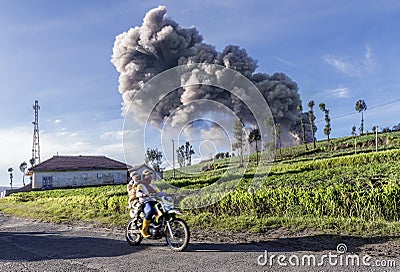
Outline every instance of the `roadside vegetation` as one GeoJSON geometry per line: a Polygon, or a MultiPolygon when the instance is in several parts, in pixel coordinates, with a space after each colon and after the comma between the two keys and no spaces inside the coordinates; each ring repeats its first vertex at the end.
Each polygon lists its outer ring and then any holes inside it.
{"type": "MultiPolygon", "coordinates": [[[[159,185],[168,183],[183,189],[201,188],[212,185],[225,175],[224,186],[235,185],[234,189],[225,195],[223,199],[213,204],[195,209],[188,209],[184,216],[192,228],[224,231],[261,232],[283,227],[294,231],[303,230],[366,236],[381,235],[398,235],[400,227],[400,132],[389,132],[378,134],[379,151],[375,152],[375,134],[360,135],[355,141],[354,137],[347,137],[317,142],[315,148],[300,146],[284,148],[276,152],[276,159],[271,167],[261,167],[256,174],[256,153],[249,156],[250,165],[243,176],[226,175],[228,168],[234,173],[240,163],[239,157],[226,158],[178,169],[174,179],[172,171],[167,171],[159,185]],[[259,187],[255,192],[249,189],[255,178],[259,187]],[[187,175],[183,170],[197,174],[187,175]]],[[[0,200],[0,211],[14,215],[61,223],[81,222],[109,226],[123,227],[128,219],[126,185],[71,189],[49,190],[15,194],[0,200]]],[[[218,197],[217,192],[206,195],[182,200],[182,205],[209,203],[209,200],[218,197]]]]}

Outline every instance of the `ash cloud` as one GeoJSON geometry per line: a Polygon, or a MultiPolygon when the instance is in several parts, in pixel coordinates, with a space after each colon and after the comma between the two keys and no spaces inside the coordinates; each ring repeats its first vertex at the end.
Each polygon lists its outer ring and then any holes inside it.
{"type": "MultiPolygon", "coordinates": [[[[230,109],[237,115],[249,123],[253,123],[254,119],[250,111],[239,97],[225,90],[208,85],[190,85],[173,91],[161,99],[155,96],[156,101],[139,100],[135,96],[150,79],[162,72],[179,65],[188,65],[198,63],[217,64],[238,71],[254,83],[268,103],[275,121],[281,124],[282,139],[288,143],[292,143],[297,140],[291,134],[300,135],[300,121],[301,115],[296,108],[301,102],[297,84],[283,73],[277,73],[270,75],[263,73],[255,73],[257,66],[257,61],[250,57],[245,49],[232,45],[227,45],[222,52],[218,52],[214,46],[204,43],[203,38],[195,27],[183,28],[176,22],[166,16],[167,10],[165,6],[159,6],[146,14],[140,27],[134,27],[116,37],[111,60],[119,73],[119,90],[123,98],[123,112],[126,113],[129,105],[134,113],[136,120],[140,122],[145,121],[148,116],[143,116],[141,112],[151,112],[150,120],[153,125],[160,127],[167,118],[184,123],[188,115],[194,111],[207,111],[201,108],[193,109],[192,101],[203,99],[215,101],[230,109]]],[[[191,71],[180,79],[183,84],[189,83],[196,75],[191,71]]],[[[246,89],[240,92],[246,97],[246,89]]],[[[219,80],[224,80],[222,76],[219,80]]]]}

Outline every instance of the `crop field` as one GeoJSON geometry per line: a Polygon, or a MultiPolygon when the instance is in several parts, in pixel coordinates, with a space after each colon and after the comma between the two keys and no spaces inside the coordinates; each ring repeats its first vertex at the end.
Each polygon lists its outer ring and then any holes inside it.
{"type": "MultiPolygon", "coordinates": [[[[356,155],[354,149],[354,138],[350,137],[332,140],[329,148],[326,141],[319,141],[315,150],[310,143],[307,150],[302,146],[284,148],[276,153],[276,160],[268,167],[261,166],[256,173],[255,154],[249,156],[250,163],[244,174],[239,175],[238,158],[224,159],[208,163],[208,170],[202,170],[206,164],[191,166],[190,171],[197,174],[188,175],[178,168],[176,179],[172,178],[172,171],[168,171],[164,174],[165,179],[157,183],[160,188],[167,188],[166,184],[174,185],[181,190],[211,188],[216,185],[232,189],[221,194],[218,190],[210,190],[200,196],[183,198],[181,204],[182,208],[199,207],[186,209],[185,218],[192,228],[238,231],[262,232],[274,228],[287,228],[295,231],[307,229],[331,233],[354,234],[366,236],[375,235],[396,235],[400,230],[400,132],[379,134],[379,151],[375,153],[374,135],[366,135],[358,138],[356,155]],[[252,189],[254,182],[258,185],[257,190],[252,189]],[[213,199],[220,200],[213,203],[213,199]]],[[[119,185],[73,189],[62,189],[15,194],[0,200],[0,211],[20,216],[37,218],[41,220],[57,222],[83,222],[102,225],[122,227],[128,219],[126,185],[119,185]]]]}

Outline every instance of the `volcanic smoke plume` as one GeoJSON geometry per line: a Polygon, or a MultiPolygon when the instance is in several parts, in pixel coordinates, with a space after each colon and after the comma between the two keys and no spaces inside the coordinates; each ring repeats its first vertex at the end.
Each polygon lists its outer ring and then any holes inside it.
{"type": "MultiPolygon", "coordinates": [[[[286,75],[282,73],[277,73],[270,75],[263,73],[255,73],[257,62],[247,54],[246,50],[233,45],[227,45],[222,52],[218,52],[213,46],[202,42],[203,39],[195,27],[183,28],[176,22],[166,16],[166,7],[160,6],[146,13],[141,27],[134,27],[116,37],[111,61],[119,73],[119,90],[123,98],[123,109],[125,113],[132,102],[130,110],[134,111],[136,120],[140,122],[147,121],[141,113],[152,109],[150,119],[153,125],[160,126],[168,118],[176,123],[184,123],[188,115],[181,113],[191,111],[186,105],[193,107],[189,102],[200,99],[204,99],[216,101],[230,109],[238,116],[250,124],[254,121],[251,112],[238,97],[225,90],[208,85],[191,86],[177,89],[160,99],[156,96],[157,102],[141,100],[135,102],[135,96],[148,81],[160,73],[176,66],[196,63],[217,64],[239,72],[253,82],[267,101],[276,123],[281,123],[282,140],[293,143],[295,139],[289,135],[299,135],[301,130],[300,125],[300,114],[296,107],[301,103],[297,84],[286,75]]],[[[190,76],[181,79],[182,83],[190,82],[190,76]]],[[[207,111],[207,108],[200,108],[195,110],[207,111]]]]}

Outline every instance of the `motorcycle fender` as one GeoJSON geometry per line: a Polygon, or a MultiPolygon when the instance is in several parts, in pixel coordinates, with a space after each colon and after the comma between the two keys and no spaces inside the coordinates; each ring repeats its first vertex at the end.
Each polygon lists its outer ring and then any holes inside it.
{"type": "Polygon", "coordinates": [[[174,210],[170,210],[169,209],[168,214],[179,214],[179,215],[183,214],[183,212],[179,210],[173,209],[174,210]]]}

